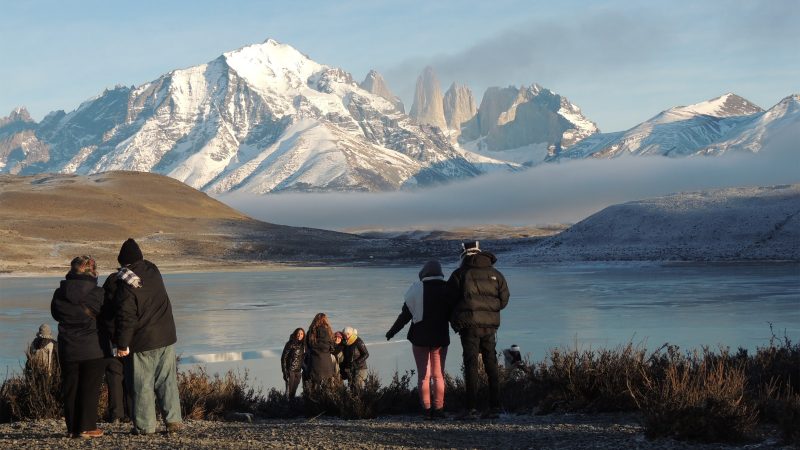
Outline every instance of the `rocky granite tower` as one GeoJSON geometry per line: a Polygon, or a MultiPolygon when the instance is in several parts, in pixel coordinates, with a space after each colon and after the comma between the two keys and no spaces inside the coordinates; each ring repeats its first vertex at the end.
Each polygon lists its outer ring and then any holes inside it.
{"type": "Polygon", "coordinates": [[[417,80],[414,100],[409,115],[413,119],[420,124],[436,126],[443,130],[447,129],[447,124],[445,118],[443,108],[443,99],[439,81],[434,72],[432,67],[427,66],[417,80]]]}
{"type": "Polygon", "coordinates": [[[460,132],[462,124],[466,123],[475,116],[477,112],[477,108],[472,91],[466,86],[453,83],[444,95],[443,104],[444,114],[448,128],[459,131],[460,132]]]}

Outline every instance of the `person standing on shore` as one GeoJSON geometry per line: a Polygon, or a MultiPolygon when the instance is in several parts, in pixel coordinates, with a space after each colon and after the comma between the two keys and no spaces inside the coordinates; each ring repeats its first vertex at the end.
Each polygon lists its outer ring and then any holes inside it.
{"type": "Polygon", "coordinates": [[[420,403],[423,409],[423,416],[427,419],[445,418],[443,410],[445,391],[444,369],[448,346],[450,342],[449,333],[449,320],[451,309],[447,296],[446,284],[440,263],[434,259],[426,263],[418,273],[419,281],[413,283],[406,293],[401,312],[386,335],[388,341],[410,321],[412,322],[406,338],[412,343],[412,350],[417,368],[420,403]]]}
{"type": "Polygon", "coordinates": [[[78,256],[71,261],[70,270],[54,292],[51,304],[51,315],[58,323],[58,349],[62,380],[62,397],[64,408],[64,416],[68,433],[71,437],[92,438],[103,436],[103,431],[97,428],[97,411],[101,384],[105,366],[104,353],[100,343],[96,318],[100,311],[103,301],[103,291],[97,284],[96,262],[89,256],[78,256]]]}
{"type": "Polygon", "coordinates": [[[292,334],[285,345],[281,358],[281,364],[283,376],[286,386],[286,396],[290,399],[295,397],[301,378],[301,373],[305,352],[305,331],[301,328],[297,328],[292,334]]]}
{"type": "Polygon", "coordinates": [[[49,325],[45,324],[41,324],[35,337],[31,343],[27,352],[26,371],[42,370],[48,375],[52,375],[55,366],[58,362],[57,341],[54,339],[49,325]]]}
{"type": "Polygon", "coordinates": [[[342,374],[341,371],[341,367],[344,361],[344,349],[345,345],[343,341],[343,336],[341,332],[337,331],[334,334],[334,348],[332,356],[334,362],[334,366],[335,374],[341,379],[342,374]]]}
{"type": "Polygon", "coordinates": [[[312,321],[306,333],[309,372],[308,381],[314,385],[318,385],[323,382],[330,380],[335,374],[334,362],[331,356],[334,350],[333,337],[333,332],[327,317],[324,313],[318,313],[312,321]]]}
{"type": "Polygon", "coordinates": [[[115,333],[115,325],[118,309],[115,300],[117,288],[117,281],[118,269],[107,277],[103,285],[104,295],[104,302],[98,320],[100,334],[106,356],[105,380],[108,390],[108,405],[106,416],[109,422],[120,422],[131,416],[130,409],[131,403],[129,381],[124,376],[126,366],[130,365],[130,356],[122,357],[117,357],[112,342],[116,342],[115,333]]]}
{"type": "Polygon", "coordinates": [[[364,387],[368,372],[366,361],[369,356],[369,353],[364,342],[357,334],[357,330],[351,327],[345,327],[342,331],[344,345],[344,362],[343,360],[342,379],[346,378],[350,387],[354,389],[360,389],[364,387]]]}
{"type": "Polygon", "coordinates": [[[448,296],[453,307],[450,319],[451,326],[460,335],[463,351],[466,395],[465,410],[461,418],[468,419],[477,418],[477,402],[479,358],[482,357],[484,367],[489,383],[489,409],[483,413],[483,418],[495,418],[499,416],[499,379],[496,349],[496,334],[500,324],[500,311],[507,306],[509,299],[509,290],[504,276],[493,267],[498,259],[492,253],[480,250],[478,241],[462,244],[461,262],[459,267],[452,273],[447,283],[448,296]]]}
{"type": "Polygon", "coordinates": [[[177,380],[176,356],[174,348],[177,338],[171,304],[160,272],[156,265],[145,259],[137,243],[130,238],[123,243],[118,258],[121,268],[117,275],[117,286],[115,301],[117,307],[116,324],[116,341],[119,357],[131,355],[130,376],[132,391],[132,417],[134,425],[132,432],[136,434],[150,434],[156,432],[156,419],[155,402],[156,398],[164,414],[167,432],[179,432],[183,427],[177,380]]]}

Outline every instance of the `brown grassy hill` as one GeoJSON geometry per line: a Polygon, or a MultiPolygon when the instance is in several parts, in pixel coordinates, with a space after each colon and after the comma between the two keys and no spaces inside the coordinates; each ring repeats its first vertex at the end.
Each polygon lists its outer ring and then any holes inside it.
{"type": "MultiPolygon", "coordinates": [[[[0,272],[59,272],[65,270],[71,258],[80,254],[92,254],[103,270],[113,269],[121,242],[133,236],[142,246],[145,257],[164,267],[176,269],[258,262],[334,262],[367,259],[373,254],[386,255],[387,241],[322,230],[275,225],[255,220],[174,179],[155,174],[134,172],[110,172],[88,176],[68,175],[0,176],[0,272]]],[[[402,246],[391,253],[402,252],[402,246]]]]}

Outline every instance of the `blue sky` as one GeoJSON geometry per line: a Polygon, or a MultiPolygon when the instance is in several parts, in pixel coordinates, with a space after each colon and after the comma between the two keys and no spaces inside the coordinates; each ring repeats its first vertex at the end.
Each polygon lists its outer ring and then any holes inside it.
{"type": "Polygon", "coordinates": [[[220,2],[202,1],[74,2],[33,0],[21,2],[4,2],[0,8],[0,53],[5,60],[0,69],[0,116],[24,104],[37,120],[53,109],[72,110],[83,101],[116,84],[139,85],[173,69],[206,63],[225,51],[272,38],[294,46],[320,63],[344,68],[360,80],[371,67],[380,70],[409,107],[416,76],[426,64],[434,66],[445,90],[453,80],[471,86],[478,102],[487,87],[538,83],[568,97],[605,131],[624,130],[671,106],[690,104],[733,91],[767,109],[789,94],[800,92],[800,2],[792,0],[748,1],[739,0],[694,2],[568,1],[563,2],[502,0],[487,1],[254,1],[220,2]]]}

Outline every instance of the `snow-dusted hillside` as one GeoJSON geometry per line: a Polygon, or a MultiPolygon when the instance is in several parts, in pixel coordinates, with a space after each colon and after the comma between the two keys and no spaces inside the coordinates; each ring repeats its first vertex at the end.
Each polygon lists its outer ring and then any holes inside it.
{"type": "MultiPolygon", "coordinates": [[[[361,88],[346,71],[317,63],[290,46],[271,40],[229,52],[206,64],[170,72],[156,80],[137,87],[119,87],[102,93],[68,114],[60,111],[49,114],[41,123],[28,126],[26,140],[9,124],[0,124],[0,173],[26,174],[48,172],[87,174],[111,170],[134,170],[164,174],[210,193],[240,191],[259,193],[289,190],[390,190],[476,176],[484,171],[466,158],[463,150],[455,148],[438,128],[415,124],[389,100],[361,88]]],[[[493,164],[484,158],[482,164],[493,164]]]]}
{"type": "Polygon", "coordinates": [[[685,193],[611,206],[581,221],[560,234],[546,239],[533,247],[522,250],[513,257],[521,262],[552,261],[635,260],[664,261],[789,260],[800,261],[800,184],[781,186],[725,189],[703,192],[685,193]]]}
{"type": "MultiPolygon", "coordinates": [[[[688,106],[675,107],[662,112],[650,119],[624,132],[604,133],[591,136],[561,152],[555,152],[548,160],[580,159],[585,158],[612,158],[626,154],[641,155],[686,156],[695,154],[712,145],[722,141],[742,130],[749,129],[758,118],[765,114],[761,108],[734,94],[729,93],[722,96],[703,102],[688,106]]],[[[798,127],[796,120],[793,126],[798,127]]]]}

